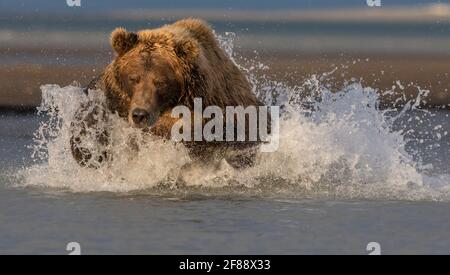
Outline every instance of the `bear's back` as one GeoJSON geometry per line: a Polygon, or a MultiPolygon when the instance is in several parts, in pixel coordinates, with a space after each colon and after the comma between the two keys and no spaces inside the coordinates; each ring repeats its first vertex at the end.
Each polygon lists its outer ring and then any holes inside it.
{"type": "Polygon", "coordinates": [[[201,47],[204,58],[202,63],[203,75],[210,79],[208,86],[211,88],[209,95],[212,103],[221,107],[243,105],[243,106],[256,105],[262,105],[251,91],[251,86],[247,78],[243,72],[232,60],[225,51],[221,48],[211,27],[204,21],[200,19],[188,18],[190,19],[184,19],[163,27],[160,29],[169,31],[177,36],[188,37],[195,39],[201,47]]]}

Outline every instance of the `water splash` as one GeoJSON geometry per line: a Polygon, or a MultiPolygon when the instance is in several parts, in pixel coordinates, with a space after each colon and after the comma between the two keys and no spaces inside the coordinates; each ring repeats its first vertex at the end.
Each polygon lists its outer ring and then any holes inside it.
{"type": "MultiPolygon", "coordinates": [[[[102,92],[92,91],[86,97],[79,86],[60,87],[55,85],[42,86],[42,103],[38,110],[49,119],[43,122],[36,133],[33,147],[35,164],[23,168],[17,175],[17,185],[59,188],[75,192],[97,192],[101,191],[118,192],[200,192],[204,194],[243,194],[266,196],[314,197],[418,200],[422,199],[439,200],[448,199],[450,178],[448,174],[430,175],[426,173],[427,166],[422,164],[420,157],[406,150],[407,137],[411,129],[394,127],[408,111],[417,109],[423,94],[406,105],[401,112],[389,109],[383,111],[379,109],[380,95],[375,89],[364,87],[356,80],[348,81],[339,91],[332,91],[326,81],[336,72],[335,68],[321,75],[314,75],[297,86],[292,87],[256,73],[268,69],[264,64],[237,56],[233,49],[234,33],[217,36],[222,46],[230,56],[247,74],[256,95],[268,105],[280,105],[282,110],[280,126],[280,147],[275,153],[259,153],[256,166],[237,172],[224,161],[213,167],[200,166],[192,163],[183,145],[143,135],[114,114],[108,114],[109,119],[101,127],[108,128],[111,133],[109,146],[113,154],[113,160],[94,169],[80,167],[70,154],[70,124],[76,119],[75,112],[87,101],[96,102],[95,106],[104,110],[102,92]],[[130,140],[134,140],[137,150],[130,147],[130,140]]],[[[93,137],[91,146],[92,150],[103,150],[96,147],[93,137]]],[[[446,129],[437,128],[439,135],[445,135],[446,129]]]]}

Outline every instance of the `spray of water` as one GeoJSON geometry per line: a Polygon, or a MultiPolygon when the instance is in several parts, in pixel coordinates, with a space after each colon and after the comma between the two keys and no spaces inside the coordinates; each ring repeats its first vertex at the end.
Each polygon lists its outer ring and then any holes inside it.
{"type": "Polygon", "coordinates": [[[35,134],[33,153],[34,164],[23,168],[17,175],[16,185],[63,189],[74,192],[200,192],[204,194],[246,194],[264,196],[323,197],[346,199],[400,199],[413,200],[424,199],[439,200],[447,198],[448,175],[427,175],[420,159],[405,150],[407,129],[394,129],[393,124],[408,110],[417,108],[420,97],[406,106],[402,112],[379,109],[379,93],[372,88],[364,87],[357,81],[349,81],[340,91],[331,91],[325,83],[336,70],[313,76],[297,86],[292,87],[256,73],[266,70],[266,66],[254,60],[246,60],[239,57],[233,51],[234,33],[217,36],[222,46],[235,62],[241,64],[253,86],[254,93],[268,105],[280,105],[282,110],[280,126],[280,148],[274,153],[259,153],[256,166],[247,169],[236,171],[224,161],[219,166],[207,167],[192,163],[183,145],[149,136],[145,136],[114,114],[110,114],[103,106],[104,100],[100,91],[91,91],[88,96],[83,95],[81,87],[75,86],[60,87],[55,85],[42,86],[42,103],[38,110],[46,119],[35,134]],[[70,126],[80,116],[75,116],[76,110],[87,101],[97,102],[93,106],[107,113],[108,120],[87,134],[93,137],[85,146],[98,151],[105,150],[94,141],[97,133],[106,129],[110,132],[108,148],[113,154],[112,161],[100,164],[98,169],[80,167],[71,156],[69,140],[71,135],[70,126]],[[138,149],[129,144],[132,139],[138,149]]]}

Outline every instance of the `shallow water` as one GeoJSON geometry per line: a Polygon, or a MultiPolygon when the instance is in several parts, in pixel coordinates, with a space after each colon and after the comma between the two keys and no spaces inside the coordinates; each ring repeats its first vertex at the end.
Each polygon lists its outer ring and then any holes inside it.
{"type": "Polygon", "coordinates": [[[450,253],[450,203],[426,201],[347,200],[270,197],[246,193],[241,194],[201,192],[169,193],[143,192],[139,194],[102,192],[86,193],[72,193],[50,188],[24,188],[10,187],[8,183],[12,178],[3,173],[14,170],[32,153],[23,146],[32,143],[31,134],[38,121],[35,116],[6,116],[0,120],[1,137],[0,184],[0,253],[66,254],[65,248],[67,243],[74,241],[81,243],[82,252],[87,254],[112,253],[189,254],[216,253],[220,254],[235,253],[280,253],[284,254],[343,253],[367,254],[366,245],[373,241],[379,242],[383,253],[450,253]]]}
{"type": "MultiPolygon", "coordinates": [[[[208,253],[226,254],[231,253],[280,253],[285,254],[346,253],[367,254],[366,245],[373,241],[379,242],[383,253],[450,253],[450,203],[446,201],[435,202],[423,197],[414,201],[382,199],[378,198],[368,199],[311,198],[280,193],[241,191],[203,189],[175,191],[159,191],[153,190],[121,193],[102,192],[74,193],[56,188],[36,187],[11,187],[11,181],[17,180],[10,175],[28,161],[33,148],[24,147],[33,144],[32,135],[42,118],[33,115],[25,116],[6,115],[0,119],[0,225],[0,252],[10,254],[22,253],[51,254],[66,254],[65,248],[67,243],[74,241],[81,243],[82,253],[132,253],[170,254],[181,253],[197,254],[208,253]]],[[[425,143],[418,147],[422,152],[427,153],[436,170],[432,174],[448,174],[449,160],[445,152],[450,150],[447,141],[441,141],[441,148],[429,151],[425,143]]],[[[448,122],[448,111],[435,112],[434,120],[448,122]]],[[[416,144],[410,142],[408,150],[417,149],[416,144]]],[[[426,127],[416,127],[426,133],[426,127]]],[[[66,182],[71,182],[69,174],[66,182]]]]}

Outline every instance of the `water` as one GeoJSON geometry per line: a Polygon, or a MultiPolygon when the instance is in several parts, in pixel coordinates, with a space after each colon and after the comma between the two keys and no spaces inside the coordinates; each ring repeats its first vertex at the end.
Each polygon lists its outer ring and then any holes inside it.
{"type": "Polygon", "coordinates": [[[249,253],[254,254],[277,253],[285,254],[344,253],[367,254],[366,245],[373,241],[380,242],[384,254],[399,253],[449,253],[449,222],[447,218],[450,210],[449,203],[417,202],[355,201],[347,202],[312,200],[294,200],[224,197],[188,197],[122,196],[107,194],[48,194],[33,190],[5,190],[0,190],[1,222],[0,232],[3,236],[0,246],[1,253],[65,254],[66,244],[75,240],[81,244],[82,253],[91,254],[112,253],[145,254],[208,254],[249,253]]]}
{"type": "MultiPolygon", "coordinates": [[[[449,37],[450,27],[449,22],[360,22],[356,24],[352,22],[267,22],[237,21],[232,23],[215,20],[208,20],[218,32],[231,31],[239,34],[236,44],[247,50],[270,51],[297,51],[305,53],[341,52],[356,53],[377,53],[449,55],[450,41],[449,37]]],[[[112,30],[117,26],[123,26],[130,30],[136,30],[159,27],[174,20],[122,21],[120,22],[103,19],[79,21],[74,19],[63,23],[57,20],[41,19],[17,21],[13,18],[0,18],[1,25],[0,32],[0,41],[3,47],[9,49],[37,48],[42,51],[26,57],[29,62],[37,58],[34,62],[42,62],[42,53],[50,52],[52,48],[73,50],[88,49],[101,49],[105,51],[109,49],[108,38],[112,30]]],[[[24,61],[24,56],[1,57],[7,63],[24,61]]],[[[47,63],[57,62],[50,58],[47,63]]]]}
{"type": "MultiPolygon", "coordinates": [[[[382,244],[382,253],[449,253],[449,223],[447,218],[450,210],[448,201],[433,202],[428,199],[418,199],[413,201],[377,199],[353,200],[291,197],[274,194],[256,194],[251,192],[213,191],[207,190],[175,192],[165,191],[141,191],[137,193],[83,192],[72,193],[53,188],[21,188],[6,186],[14,180],[10,173],[14,173],[23,162],[28,162],[32,150],[23,146],[33,144],[32,134],[41,120],[34,115],[18,116],[4,116],[0,121],[1,143],[0,210],[0,233],[3,237],[0,243],[0,252],[11,254],[21,253],[64,254],[67,242],[76,241],[82,244],[82,253],[192,253],[196,254],[209,253],[225,254],[230,253],[350,253],[365,254],[366,244],[374,240],[382,244]]],[[[418,146],[411,144],[414,148],[431,155],[450,150],[449,146],[442,142],[443,148],[429,152],[426,145],[418,146]]],[[[433,123],[438,124],[446,120],[448,112],[435,112],[433,123]]],[[[429,158],[439,168],[441,160],[448,165],[448,157],[429,158]]],[[[70,183],[71,175],[66,175],[66,182],[70,183]]],[[[428,128],[417,126],[418,131],[428,128]]],[[[411,113],[412,118],[418,113],[411,113]]]]}
{"type": "MultiPolygon", "coordinates": [[[[66,244],[73,241],[81,243],[83,253],[220,253],[283,253],[350,253],[367,254],[366,245],[373,241],[381,243],[382,253],[450,253],[450,225],[447,218],[450,212],[449,110],[421,110],[418,103],[427,97],[428,91],[421,91],[420,96],[400,110],[378,109],[379,93],[351,79],[340,89],[332,93],[328,87],[338,69],[313,77],[293,88],[255,72],[267,69],[256,60],[244,60],[234,53],[233,33],[219,37],[223,47],[246,70],[258,96],[268,104],[281,105],[283,112],[280,128],[280,149],[270,154],[259,153],[257,165],[243,171],[235,171],[224,162],[218,169],[199,167],[186,171],[180,168],[191,160],[182,146],[145,136],[113,115],[102,127],[112,127],[113,162],[96,169],[80,168],[70,155],[68,139],[70,135],[68,128],[79,105],[86,100],[103,101],[100,94],[93,92],[88,99],[83,96],[80,87],[48,85],[42,87],[43,101],[39,109],[42,114],[24,116],[4,115],[0,121],[0,234],[4,236],[0,242],[0,253],[65,253],[66,244]],[[130,137],[136,138],[140,152],[131,151],[127,143],[130,137]],[[185,185],[178,182],[181,176],[185,185]]],[[[400,90],[404,85],[397,83],[400,90]]]]}
{"type": "MultiPolygon", "coordinates": [[[[202,10],[196,13],[192,10],[183,11],[171,10],[164,12],[140,10],[125,11],[121,9],[115,10],[112,14],[105,11],[99,12],[87,7],[79,13],[64,6],[65,2],[61,0],[62,11],[52,13],[44,8],[38,9],[32,13],[26,13],[25,9],[8,13],[0,13],[0,49],[10,54],[0,56],[1,63],[8,63],[71,64],[97,64],[101,61],[91,56],[75,58],[77,52],[95,50],[103,53],[111,50],[108,44],[110,32],[119,25],[133,31],[158,27],[164,24],[173,22],[177,19],[191,16],[205,19],[220,33],[231,31],[239,34],[235,44],[244,50],[274,53],[285,52],[293,52],[306,54],[331,53],[412,54],[447,56],[450,54],[450,24],[448,18],[448,1],[441,1],[442,6],[437,6],[432,3],[420,3],[429,5],[419,6],[420,10],[415,10],[414,6],[391,10],[388,2],[380,12],[386,12],[387,18],[372,15],[367,18],[363,10],[355,11],[347,10],[328,13],[310,14],[301,9],[298,14],[293,10],[286,12],[275,11],[271,13],[257,12],[251,14],[239,13],[240,9],[233,10],[213,11],[202,10]],[[65,52],[52,52],[63,48],[65,52]]],[[[334,5],[326,4],[319,5],[314,1],[307,1],[306,5],[321,6],[330,8],[334,5]]],[[[366,1],[354,0],[358,8],[366,7],[366,1]]],[[[406,4],[414,4],[410,1],[406,4]]]]}

